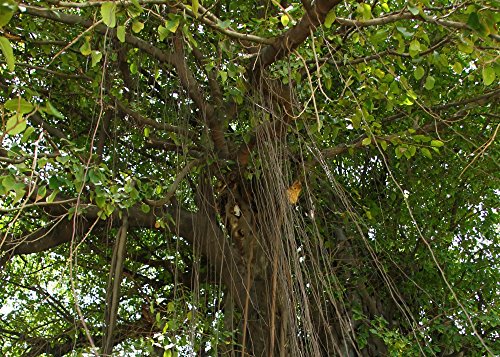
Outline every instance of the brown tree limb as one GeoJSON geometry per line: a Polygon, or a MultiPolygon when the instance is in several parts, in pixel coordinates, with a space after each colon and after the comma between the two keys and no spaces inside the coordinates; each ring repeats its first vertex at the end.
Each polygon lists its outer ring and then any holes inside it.
{"type": "Polygon", "coordinates": [[[259,55],[256,61],[251,68],[251,72],[258,75],[259,72],[278,60],[282,59],[289,54],[306,40],[314,29],[323,23],[328,12],[340,2],[340,0],[318,0],[315,3],[310,12],[303,16],[297,24],[280,36],[275,39],[274,43],[263,48],[259,53],[259,55]]]}
{"type": "Polygon", "coordinates": [[[179,173],[163,198],[158,200],[152,200],[146,199],[145,202],[149,205],[155,207],[160,207],[168,203],[174,195],[179,185],[186,176],[200,161],[199,159],[195,159],[188,163],[179,173]]]}
{"type": "Polygon", "coordinates": [[[199,85],[187,63],[187,59],[184,50],[184,45],[181,37],[177,35],[174,39],[174,46],[175,50],[173,58],[173,63],[177,71],[180,81],[190,97],[201,111],[201,115],[209,130],[211,138],[218,153],[223,157],[227,157],[228,153],[228,149],[224,134],[222,127],[222,120],[216,117],[216,112],[214,107],[206,101],[199,85]]]}

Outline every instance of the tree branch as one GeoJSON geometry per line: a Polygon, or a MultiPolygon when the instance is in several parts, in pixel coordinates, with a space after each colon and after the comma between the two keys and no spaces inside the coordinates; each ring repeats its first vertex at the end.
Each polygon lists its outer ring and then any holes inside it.
{"type": "Polygon", "coordinates": [[[317,0],[312,8],[310,13],[306,13],[296,25],[275,39],[274,43],[263,48],[260,52],[256,62],[252,68],[255,74],[257,74],[271,64],[289,54],[306,40],[314,29],[323,23],[328,12],[335,6],[340,3],[340,0],[317,0]]]}

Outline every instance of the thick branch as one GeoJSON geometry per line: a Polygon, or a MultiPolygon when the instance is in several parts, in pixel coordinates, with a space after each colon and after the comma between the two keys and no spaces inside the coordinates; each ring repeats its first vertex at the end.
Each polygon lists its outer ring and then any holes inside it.
{"type": "Polygon", "coordinates": [[[148,205],[156,207],[160,207],[168,203],[174,195],[179,185],[185,177],[192,170],[195,165],[199,163],[199,159],[195,159],[188,163],[181,171],[177,176],[164,197],[159,200],[145,200],[148,205]]]}
{"type": "MultiPolygon", "coordinates": [[[[94,22],[91,20],[87,20],[77,15],[63,13],[47,9],[30,6],[25,6],[26,10],[25,14],[32,16],[44,18],[54,21],[72,25],[80,25],[88,28],[94,25],[94,31],[102,35],[107,35],[112,37],[116,37],[116,29],[112,29],[103,24],[99,24],[95,26],[94,22]]],[[[145,41],[137,37],[127,33],[125,36],[125,42],[143,51],[163,63],[168,63],[172,64],[172,53],[167,53],[145,41]]]]}
{"type": "Polygon", "coordinates": [[[340,2],[340,0],[317,0],[311,11],[311,12],[303,16],[301,20],[296,25],[279,37],[275,39],[274,43],[263,48],[254,67],[256,71],[262,70],[274,62],[285,57],[305,41],[314,29],[324,22],[327,14],[330,10],[340,2]]]}

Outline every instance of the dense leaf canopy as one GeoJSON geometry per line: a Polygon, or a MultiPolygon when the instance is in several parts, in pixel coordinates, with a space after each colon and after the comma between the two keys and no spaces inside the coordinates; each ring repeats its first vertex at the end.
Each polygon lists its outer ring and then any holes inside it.
{"type": "Polygon", "coordinates": [[[134,0],[113,1],[3,0],[0,4],[0,307],[0,354],[8,356],[121,355],[390,356],[479,356],[500,354],[499,190],[500,68],[500,3],[496,0],[339,1],[335,0],[296,1],[134,0]]]}

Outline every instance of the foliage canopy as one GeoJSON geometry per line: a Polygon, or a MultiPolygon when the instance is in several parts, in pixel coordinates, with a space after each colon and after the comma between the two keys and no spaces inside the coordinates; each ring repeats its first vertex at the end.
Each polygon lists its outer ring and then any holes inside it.
{"type": "Polygon", "coordinates": [[[500,70],[499,2],[495,0],[344,1],[198,1],[141,0],[107,1],[3,1],[0,5],[0,282],[0,354],[5,355],[155,355],[356,356],[405,355],[470,356],[499,355],[500,303],[498,181],[500,70]]]}

